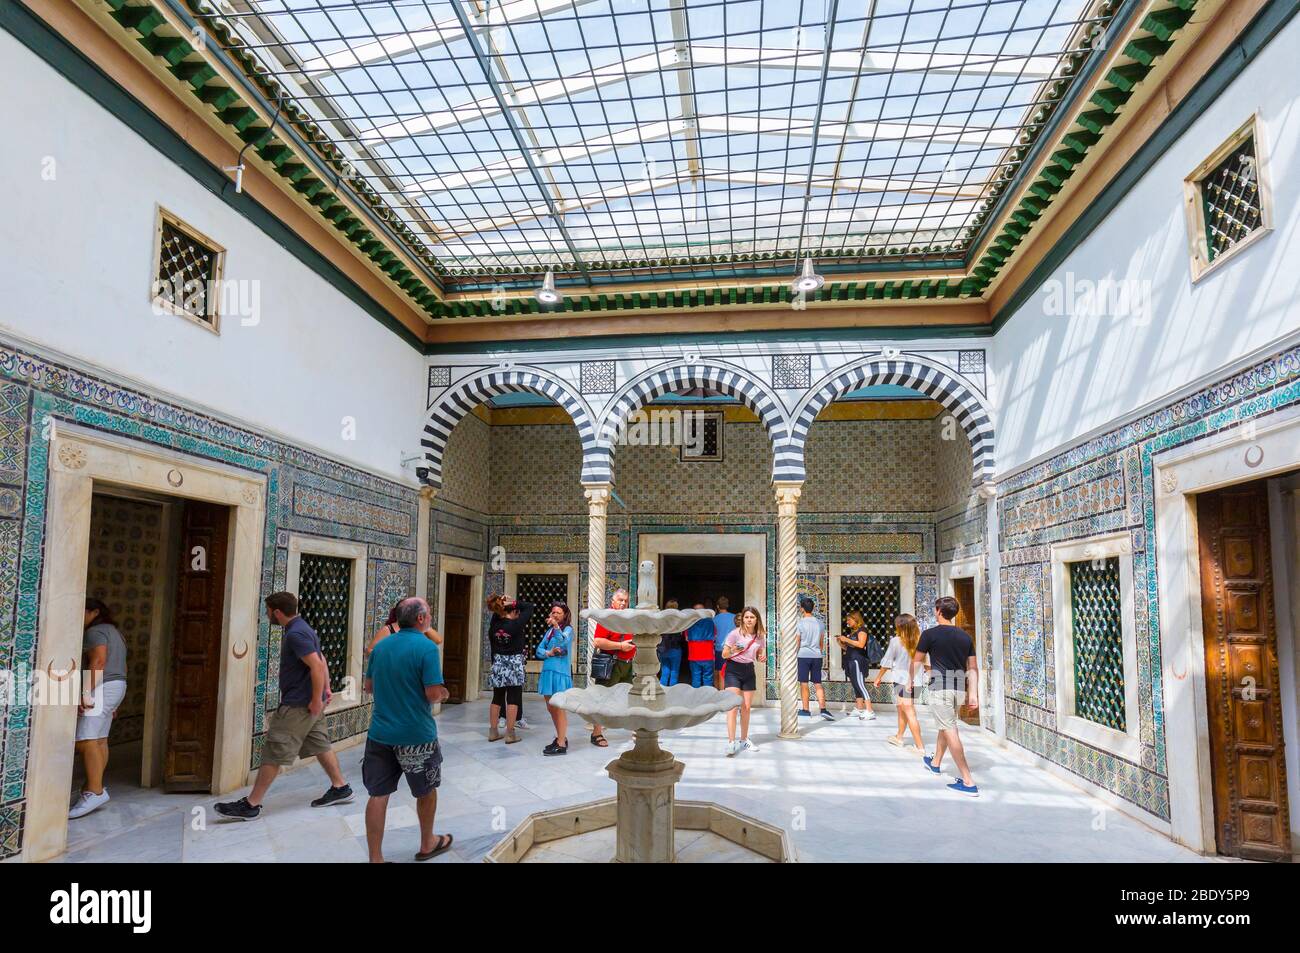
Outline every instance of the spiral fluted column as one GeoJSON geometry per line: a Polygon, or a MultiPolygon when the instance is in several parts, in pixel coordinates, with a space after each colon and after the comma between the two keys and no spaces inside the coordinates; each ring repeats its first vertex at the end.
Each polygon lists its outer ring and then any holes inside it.
{"type": "Polygon", "coordinates": [[[797,625],[798,553],[796,538],[797,504],[802,488],[802,482],[776,482],[774,486],[778,509],[777,518],[777,544],[778,576],[777,580],[778,676],[781,722],[780,738],[799,738],[798,721],[798,683],[797,660],[799,641],[797,625]]]}
{"type": "MultiPolygon", "coordinates": [[[[584,494],[588,502],[589,535],[587,609],[605,608],[607,509],[612,487],[607,484],[585,484],[584,494]]],[[[587,642],[587,663],[586,672],[589,677],[594,646],[593,642],[595,626],[595,621],[588,623],[587,642]]]]}

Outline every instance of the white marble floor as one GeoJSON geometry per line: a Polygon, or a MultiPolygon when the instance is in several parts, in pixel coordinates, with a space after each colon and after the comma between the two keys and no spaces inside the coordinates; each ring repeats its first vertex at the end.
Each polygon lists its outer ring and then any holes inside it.
{"type": "MultiPolygon", "coordinates": [[[[757,709],[751,737],[761,750],[726,758],[723,720],[664,736],[662,743],[687,765],[678,797],[714,801],[789,830],[800,861],[1038,861],[1177,862],[1206,860],[1041,769],[973,729],[963,732],[981,796],[973,800],[946,790],[944,779],[924,771],[918,756],[885,744],[895,722],[891,711],[876,721],[801,719],[806,736],[798,741],[777,741],[778,711],[757,709]]],[[[128,765],[113,765],[110,806],[70,823],[67,861],[304,862],[359,862],[366,859],[359,745],[340,753],[344,770],[358,795],[355,803],[313,810],[308,803],[326,788],[325,776],[314,763],[283,774],[272,788],[262,818],[251,822],[224,821],[210,810],[217,798],[206,795],[169,795],[136,787],[117,779],[128,765]]],[[[615,792],[603,766],[631,741],[630,732],[609,731],[610,749],[591,747],[581,724],[570,732],[570,754],[546,759],[540,751],[554,735],[540,698],[528,697],[525,707],[534,726],[516,746],[486,742],[486,703],[446,707],[438,720],[445,760],[435,829],[455,835],[455,848],[432,863],[477,861],[528,813],[610,796],[615,792]]],[[[419,843],[413,801],[404,787],[391,799],[385,848],[390,860],[411,861],[419,843]]]]}

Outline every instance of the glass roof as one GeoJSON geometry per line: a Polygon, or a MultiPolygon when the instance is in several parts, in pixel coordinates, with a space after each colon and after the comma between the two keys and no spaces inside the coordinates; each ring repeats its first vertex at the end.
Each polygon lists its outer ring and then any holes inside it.
{"type": "Polygon", "coordinates": [[[869,249],[922,245],[960,256],[989,188],[1033,130],[1033,111],[1089,30],[1086,0],[502,0],[467,2],[410,0],[230,0],[222,14],[257,58],[318,120],[439,263],[457,273],[489,275],[515,268],[580,262],[579,268],[687,256],[865,254],[869,249]]]}

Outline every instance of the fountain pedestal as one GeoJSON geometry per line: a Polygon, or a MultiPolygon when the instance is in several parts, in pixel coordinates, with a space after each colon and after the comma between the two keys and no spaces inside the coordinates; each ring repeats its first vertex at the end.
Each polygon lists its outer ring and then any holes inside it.
{"type": "Polygon", "coordinates": [[[675,860],[674,823],[675,786],[683,774],[685,765],[657,745],[657,732],[637,729],[634,747],[607,765],[606,770],[617,786],[616,863],[670,863],[675,860]]]}

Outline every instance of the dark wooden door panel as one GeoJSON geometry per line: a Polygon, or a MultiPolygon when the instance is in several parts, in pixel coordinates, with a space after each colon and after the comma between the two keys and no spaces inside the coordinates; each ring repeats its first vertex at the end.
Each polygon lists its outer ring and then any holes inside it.
{"type": "Polygon", "coordinates": [[[470,594],[472,578],[466,575],[448,574],[444,596],[443,667],[444,682],[449,694],[448,701],[456,703],[464,701],[466,694],[466,682],[469,646],[468,637],[470,614],[470,594]]]}
{"type": "Polygon", "coordinates": [[[224,506],[187,500],[183,507],[173,655],[172,688],[164,777],[165,789],[175,791],[203,791],[211,788],[215,738],[230,510],[224,506]]]}
{"type": "Polygon", "coordinates": [[[1256,860],[1290,860],[1290,851],[1281,712],[1277,694],[1278,668],[1266,483],[1258,481],[1197,496],[1207,697],[1218,852],[1256,860]]]}

